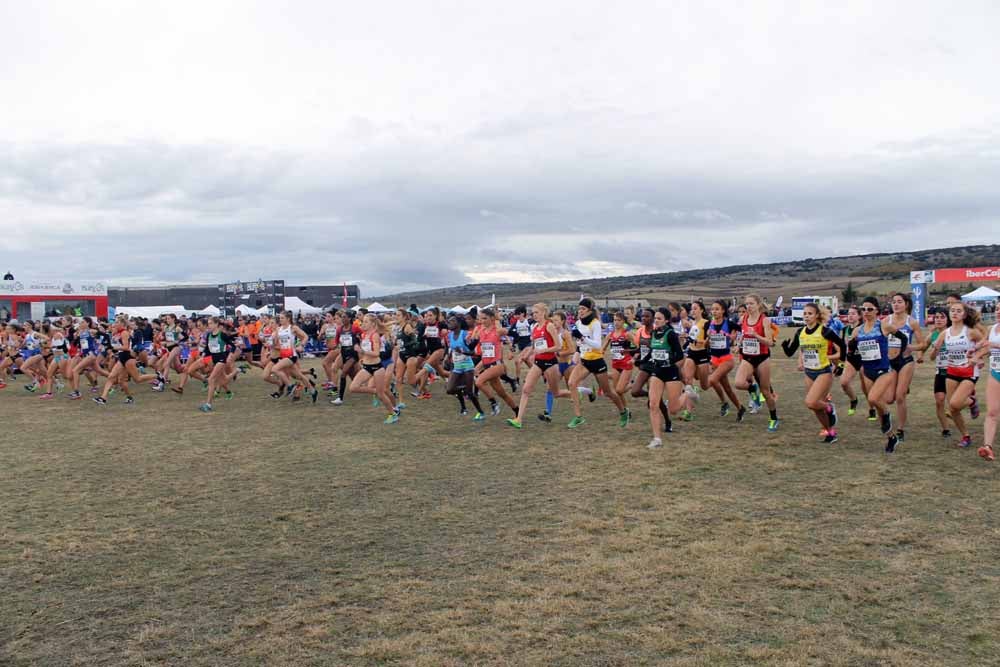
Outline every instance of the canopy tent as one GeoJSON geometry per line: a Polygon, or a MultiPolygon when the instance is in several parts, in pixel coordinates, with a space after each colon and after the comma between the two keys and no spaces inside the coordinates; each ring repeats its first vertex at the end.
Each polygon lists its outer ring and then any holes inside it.
{"type": "Polygon", "coordinates": [[[466,314],[470,311],[459,304],[454,306],[447,311],[450,313],[466,314]]]}
{"type": "Polygon", "coordinates": [[[178,316],[185,315],[189,315],[193,312],[185,308],[181,305],[172,305],[170,306],[136,307],[134,306],[120,306],[115,309],[115,316],[120,315],[124,315],[130,318],[136,318],[141,317],[147,319],[154,319],[166,314],[173,314],[178,316]]]}
{"type": "Polygon", "coordinates": [[[388,308],[377,302],[373,302],[367,309],[370,313],[388,313],[393,312],[393,309],[388,308]]]}
{"type": "Polygon", "coordinates": [[[209,304],[204,309],[197,311],[197,314],[207,316],[213,317],[217,317],[221,314],[221,310],[217,307],[215,305],[209,304]]]}
{"type": "Polygon", "coordinates": [[[259,316],[267,313],[267,309],[256,309],[248,306],[244,304],[241,304],[235,308],[237,315],[244,316],[259,316]]]}
{"type": "Polygon", "coordinates": [[[299,298],[294,296],[290,297],[285,297],[284,304],[285,311],[291,311],[294,315],[303,314],[310,315],[319,314],[324,312],[321,308],[315,307],[308,304],[299,298]]]}
{"type": "Polygon", "coordinates": [[[961,297],[963,301],[994,301],[1000,298],[1000,292],[984,286],[981,286],[973,291],[961,297]]]}

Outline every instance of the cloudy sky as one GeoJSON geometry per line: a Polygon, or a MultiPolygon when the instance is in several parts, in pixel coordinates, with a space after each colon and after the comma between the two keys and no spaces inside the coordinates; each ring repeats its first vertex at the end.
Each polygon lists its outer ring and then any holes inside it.
{"type": "Polygon", "coordinates": [[[30,277],[100,278],[119,284],[277,278],[299,283],[358,282],[367,295],[487,280],[559,279],[997,241],[1000,222],[999,4],[992,2],[767,3],[641,2],[267,2],[72,2],[0,2],[0,269],[30,277]]]}

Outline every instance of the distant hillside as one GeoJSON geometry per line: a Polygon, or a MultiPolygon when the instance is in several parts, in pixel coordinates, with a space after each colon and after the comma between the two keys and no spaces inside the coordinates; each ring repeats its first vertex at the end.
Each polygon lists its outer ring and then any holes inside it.
{"type": "MultiPolygon", "coordinates": [[[[908,288],[910,270],[1000,265],[1000,245],[981,245],[917,251],[806,259],[781,263],[738,265],[673,272],[555,282],[484,283],[380,296],[378,300],[386,304],[466,304],[489,302],[492,293],[499,304],[539,301],[574,300],[582,293],[598,298],[660,302],[664,300],[685,300],[694,297],[710,298],[734,296],[751,291],[760,293],[766,298],[810,294],[838,294],[850,283],[860,295],[881,294],[908,288]]],[[[940,292],[963,287],[938,285],[934,288],[940,292]]]]}

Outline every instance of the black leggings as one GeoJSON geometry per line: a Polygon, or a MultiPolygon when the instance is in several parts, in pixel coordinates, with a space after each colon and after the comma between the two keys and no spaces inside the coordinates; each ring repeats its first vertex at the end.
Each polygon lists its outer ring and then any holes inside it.
{"type": "Polygon", "coordinates": [[[447,393],[457,397],[462,409],[465,410],[465,398],[470,399],[479,414],[483,412],[482,408],[474,391],[475,385],[474,374],[471,370],[466,372],[452,372],[448,379],[447,389],[447,393]]]}

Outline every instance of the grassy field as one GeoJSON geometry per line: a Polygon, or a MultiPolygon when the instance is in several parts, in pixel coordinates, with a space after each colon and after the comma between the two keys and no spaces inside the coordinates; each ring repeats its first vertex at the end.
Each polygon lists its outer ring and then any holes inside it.
{"type": "Polygon", "coordinates": [[[236,398],[208,416],[197,412],[198,396],[153,395],[143,386],[137,405],[42,402],[14,384],[0,394],[0,665],[106,665],[594,665],[1000,665],[1000,523],[995,512],[998,468],[940,438],[933,415],[929,367],[920,367],[911,401],[916,405],[905,445],[889,458],[876,428],[860,414],[848,419],[841,394],[842,440],[832,447],[817,444],[817,425],[800,404],[802,380],[789,360],[776,364],[782,430],[768,435],[764,414],[740,424],[718,417],[715,398],[704,398],[695,422],[679,424],[661,451],[649,451],[645,412],[626,430],[617,428],[612,408],[605,400],[585,407],[588,425],[568,432],[569,406],[558,406],[556,424],[532,421],[519,433],[492,419],[477,428],[435,384],[435,400],[411,402],[399,424],[390,426],[359,396],[343,407],[272,402],[256,378],[238,381],[236,398]]]}

